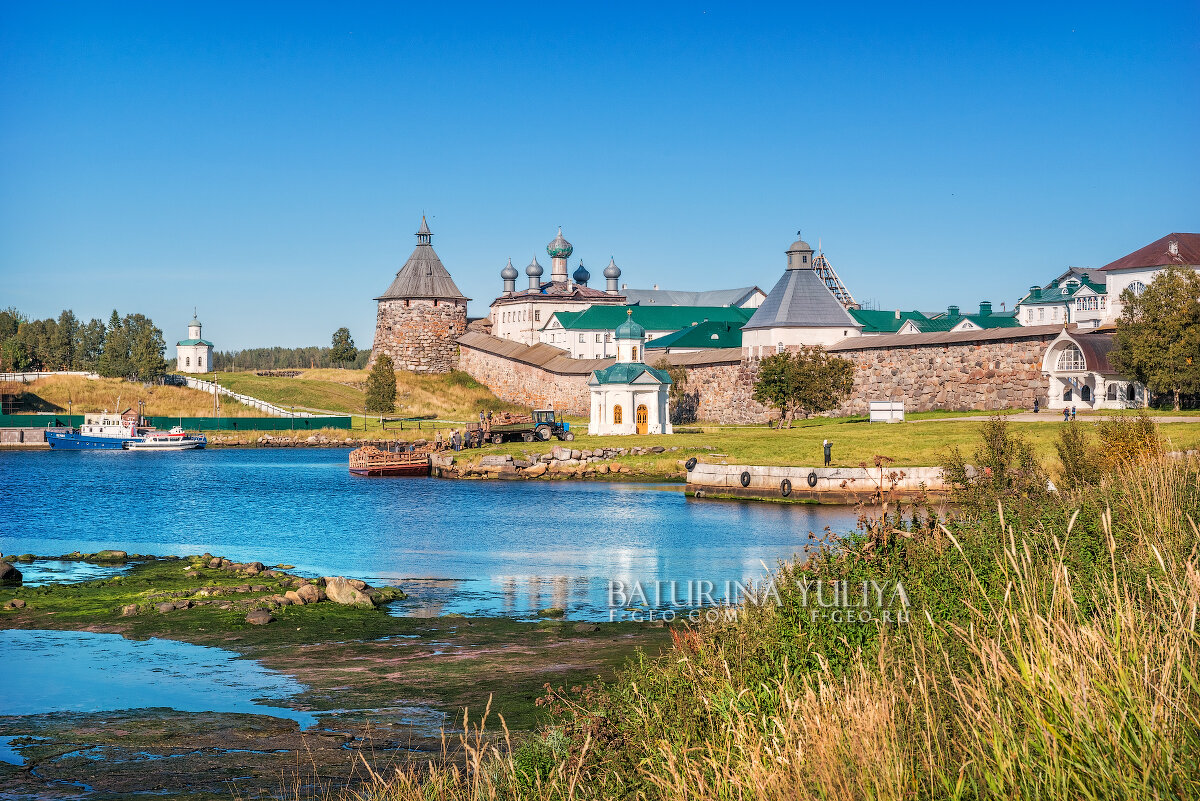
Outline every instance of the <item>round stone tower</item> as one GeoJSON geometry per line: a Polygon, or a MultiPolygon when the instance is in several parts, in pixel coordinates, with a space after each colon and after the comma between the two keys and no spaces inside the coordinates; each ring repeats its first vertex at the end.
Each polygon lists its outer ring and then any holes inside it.
{"type": "Polygon", "coordinates": [[[417,246],[386,291],[378,299],[377,322],[370,364],[374,363],[379,354],[385,353],[391,357],[397,369],[421,373],[447,373],[457,366],[457,339],[466,333],[467,303],[469,299],[462,295],[431,245],[431,233],[423,216],[420,228],[417,233],[417,246]]]}

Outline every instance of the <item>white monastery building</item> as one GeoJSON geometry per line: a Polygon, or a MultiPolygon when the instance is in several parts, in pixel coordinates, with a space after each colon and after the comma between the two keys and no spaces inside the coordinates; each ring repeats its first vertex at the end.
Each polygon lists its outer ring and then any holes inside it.
{"type": "Polygon", "coordinates": [[[1130,288],[1138,296],[1157,275],[1168,266],[1187,267],[1200,272],[1200,233],[1171,233],[1140,249],[1102,267],[1101,272],[1106,278],[1108,301],[1108,311],[1105,322],[1113,322],[1121,315],[1122,307],[1120,297],[1125,289],[1130,288]]]}
{"type": "Polygon", "coordinates": [[[617,351],[615,364],[592,372],[588,380],[591,396],[588,435],[673,434],[669,411],[669,390],[672,380],[665,372],[648,366],[644,362],[645,328],[632,320],[632,311],[627,309],[627,319],[617,327],[614,336],[617,351]]]}
{"type": "Polygon", "coordinates": [[[177,342],[177,371],[189,373],[205,373],[211,371],[212,363],[213,343],[202,338],[202,325],[194,311],[193,319],[188,323],[188,338],[177,342]]]}

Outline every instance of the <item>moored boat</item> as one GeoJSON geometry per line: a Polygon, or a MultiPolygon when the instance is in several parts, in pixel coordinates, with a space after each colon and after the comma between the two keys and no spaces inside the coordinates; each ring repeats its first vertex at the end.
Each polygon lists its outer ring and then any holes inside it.
{"type": "Polygon", "coordinates": [[[111,414],[105,411],[98,414],[85,414],[83,423],[79,428],[65,427],[51,427],[46,429],[45,439],[52,449],[69,450],[122,450],[126,443],[140,437],[136,416],[131,416],[130,412],[111,414]]]}
{"type": "Polygon", "coordinates": [[[190,434],[186,432],[178,425],[166,432],[160,431],[149,431],[139,438],[125,442],[124,447],[129,450],[148,451],[173,451],[205,448],[207,443],[206,437],[200,434],[190,434]]]}
{"type": "Polygon", "coordinates": [[[366,445],[351,452],[349,456],[349,469],[352,474],[364,476],[428,476],[430,472],[429,453],[421,451],[385,451],[370,445],[366,445]]]}

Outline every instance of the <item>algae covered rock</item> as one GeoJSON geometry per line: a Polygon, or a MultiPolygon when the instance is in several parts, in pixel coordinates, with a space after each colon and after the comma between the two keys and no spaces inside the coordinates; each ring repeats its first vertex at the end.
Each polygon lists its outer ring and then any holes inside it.
{"type": "Polygon", "coordinates": [[[115,561],[113,562],[125,561],[128,557],[127,552],[122,550],[103,550],[93,554],[93,559],[100,561],[115,561]]]}
{"type": "Polygon", "coordinates": [[[248,613],[245,619],[247,623],[254,625],[266,625],[275,620],[268,610],[262,609],[258,609],[248,613]]]}
{"type": "Polygon", "coordinates": [[[294,592],[300,598],[303,603],[315,603],[321,600],[321,591],[314,585],[306,583],[298,587],[294,592]]]}
{"type": "Polygon", "coordinates": [[[22,583],[23,577],[23,573],[9,562],[0,561],[0,584],[9,585],[18,585],[22,583]]]}
{"type": "Polygon", "coordinates": [[[371,598],[364,592],[355,587],[351,582],[342,577],[325,577],[325,593],[328,599],[338,604],[373,608],[374,604],[371,598]]]}

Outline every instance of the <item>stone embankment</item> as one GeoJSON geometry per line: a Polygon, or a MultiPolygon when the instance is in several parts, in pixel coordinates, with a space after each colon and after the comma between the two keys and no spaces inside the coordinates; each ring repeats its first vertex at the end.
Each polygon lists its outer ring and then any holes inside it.
{"type": "Polygon", "coordinates": [[[685,470],[683,461],[678,461],[676,473],[648,472],[644,469],[614,461],[620,457],[655,456],[679,451],[678,447],[651,446],[653,447],[577,449],[556,445],[550,452],[539,454],[525,453],[522,457],[500,454],[487,454],[476,462],[469,460],[469,452],[444,452],[431,455],[432,475],[445,478],[552,479],[586,479],[610,476],[634,477],[639,476],[652,476],[656,478],[681,478],[685,470]]]}
{"type": "Polygon", "coordinates": [[[686,492],[694,497],[737,498],[791,502],[853,503],[885,496],[891,499],[942,499],[949,495],[949,489],[941,467],[899,467],[890,465],[879,467],[795,467],[697,463],[688,471],[686,492]]]}

